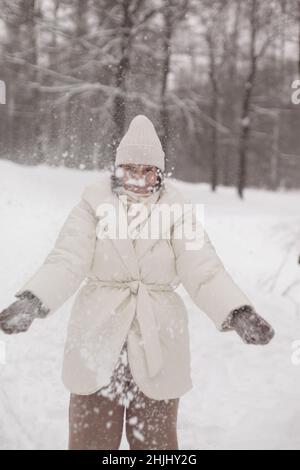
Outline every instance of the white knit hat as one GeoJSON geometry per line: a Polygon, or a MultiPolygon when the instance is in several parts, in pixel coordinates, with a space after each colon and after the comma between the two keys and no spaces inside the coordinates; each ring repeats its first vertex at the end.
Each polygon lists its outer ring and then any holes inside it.
{"type": "Polygon", "coordinates": [[[127,132],[123,137],[117,149],[115,162],[115,166],[122,164],[140,164],[156,166],[164,172],[165,166],[164,158],[165,156],[161,143],[154,126],[150,119],[149,119],[144,115],[137,115],[131,122],[127,132]]]}

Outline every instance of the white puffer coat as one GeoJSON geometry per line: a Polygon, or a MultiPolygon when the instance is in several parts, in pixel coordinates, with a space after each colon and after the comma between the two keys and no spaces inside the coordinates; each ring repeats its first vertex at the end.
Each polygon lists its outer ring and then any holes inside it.
{"type": "MultiPolygon", "coordinates": [[[[104,203],[112,204],[118,215],[120,204],[118,196],[111,190],[110,175],[104,174],[94,183],[85,188],[80,202],[72,209],[59,234],[54,247],[38,270],[17,293],[30,290],[54,313],[81,287],[75,298],[68,327],[64,356],[62,378],[68,390],[76,394],[89,395],[108,383],[124,342],[127,337],[129,362],[134,379],[142,391],[148,396],[155,399],[177,398],[191,389],[190,353],[187,311],[183,300],[174,290],[181,282],[197,306],[210,317],[219,329],[231,310],[251,302],[235,283],[227,272],[205,232],[203,248],[195,250],[186,250],[186,240],[177,238],[173,235],[184,219],[178,219],[172,227],[170,238],[148,239],[137,239],[134,246],[130,238],[125,239],[97,237],[99,218],[96,213],[99,204],[104,203]]],[[[184,204],[189,202],[169,179],[165,179],[165,187],[155,208],[162,204],[184,204]]],[[[149,218],[150,223],[154,212],[153,208],[149,218]]]]}

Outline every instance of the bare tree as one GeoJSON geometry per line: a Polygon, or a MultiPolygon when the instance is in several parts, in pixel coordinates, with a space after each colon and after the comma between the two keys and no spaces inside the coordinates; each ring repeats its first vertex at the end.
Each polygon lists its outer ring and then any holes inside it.
{"type": "Polygon", "coordinates": [[[248,70],[246,77],[242,101],[240,121],[240,130],[238,147],[239,155],[238,184],[238,194],[242,199],[247,177],[247,162],[249,146],[249,140],[251,129],[251,108],[255,83],[257,75],[259,62],[265,55],[269,46],[275,38],[278,31],[278,25],[274,23],[274,12],[278,3],[274,1],[267,4],[261,0],[248,0],[245,11],[246,18],[250,32],[249,45],[248,70]]]}
{"type": "Polygon", "coordinates": [[[300,0],[298,0],[298,5],[297,3],[298,11],[298,44],[298,74],[300,78],[300,0]]]}
{"type": "Polygon", "coordinates": [[[229,1],[216,0],[210,1],[202,0],[199,11],[202,21],[202,25],[204,29],[204,38],[206,42],[208,51],[208,70],[209,82],[211,90],[210,105],[210,113],[211,123],[210,127],[211,139],[211,187],[214,192],[216,190],[219,178],[219,170],[220,166],[219,155],[219,131],[218,124],[221,122],[220,109],[222,75],[224,68],[225,58],[227,57],[225,43],[226,28],[224,26],[226,22],[226,15],[229,4],[229,1]]]}
{"type": "Polygon", "coordinates": [[[28,69],[29,87],[31,84],[31,92],[28,93],[29,101],[28,109],[30,109],[32,126],[32,132],[33,146],[36,150],[33,156],[39,163],[43,158],[42,149],[42,143],[41,112],[40,108],[41,104],[40,97],[40,93],[37,85],[39,81],[39,74],[37,66],[39,58],[38,49],[38,35],[37,18],[39,14],[38,1],[36,0],[23,0],[22,10],[23,10],[24,25],[26,26],[27,43],[26,60],[29,70],[28,69]]]}
{"type": "Polygon", "coordinates": [[[161,107],[160,114],[162,129],[162,136],[163,146],[166,156],[166,166],[168,169],[168,147],[170,135],[170,119],[168,107],[168,80],[170,73],[170,67],[172,52],[172,43],[173,37],[180,23],[184,18],[187,13],[189,6],[189,0],[166,0],[162,9],[162,13],[164,26],[162,40],[162,56],[163,54],[162,67],[161,98],[161,107]]]}

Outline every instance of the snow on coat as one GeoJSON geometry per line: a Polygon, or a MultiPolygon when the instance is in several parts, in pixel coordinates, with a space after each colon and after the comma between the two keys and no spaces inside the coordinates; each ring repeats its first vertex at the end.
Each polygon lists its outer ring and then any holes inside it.
{"type": "MultiPolygon", "coordinates": [[[[59,233],[55,245],[38,270],[16,294],[30,289],[54,314],[80,287],[74,301],[68,326],[63,360],[62,379],[69,392],[84,395],[91,394],[108,384],[126,337],[128,342],[128,358],[132,374],[140,389],[149,397],[155,399],[167,399],[180,397],[192,388],[188,317],[185,303],[175,290],[181,282],[196,305],[209,316],[219,330],[231,310],[251,302],[235,283],[224,267],[205,231],[203,247],[196,250],[186,250],[186,240],[174,237],[175,230],[185,218],[178,219],[173,226],[170,238],[146,239],[136,239],[134,248],[131,238],[106,238],[97,236],[98,223],[97,208],[102,203],[112,204],[118,214],[120,203],[118,196],[111,190],[110,175],[104,173],[99,180],[85,187],[80,201],[71,211],[59,233]]],[[[185,204],[189,202],[170,180],[165,179],[165,188],[155,208],[162,204],[185,204]]],[[[155,210],[151,209],[149,218],[150,224],[155,210]]]]}

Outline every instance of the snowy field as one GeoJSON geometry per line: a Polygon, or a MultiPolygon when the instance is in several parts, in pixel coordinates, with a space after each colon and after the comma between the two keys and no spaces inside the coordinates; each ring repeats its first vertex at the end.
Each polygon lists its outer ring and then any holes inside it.
{"type": "MultiPolygon", "coordinates": [[[[300,266],[297,262],[300,251],[300,192],[275,193],[259,190],[247,190],[243,202],[238,199],[234,189],[221,187],[215,195],[211,193],[208,186],[178,182],[178,186],[195,202],[205,203],[206,228],[228,270],[254,303],[258,312],[274,325],[276,337],[268,347],[247,346],[233,333],[219,333],[213,324],[192,302],[181,286],[180,290],[188,307],[191,341],[192,365],[194,388],[181,399],[178,427],[180,449],[300,449],[300,366],[292,363],[293,343],[300,340],[300,266]]],[[[0,449],[66,449],[68,434],[68,394],[61,382],[61,365],[66,328],[73,297],[54,315],[46,321],[37,320],[26,334],[11,337],[0,333],[0,345],[6,352],[6,363],[0,364],[0,449]]],[[[1,248],[0,279],[0,311],[14,300],[14,294],[35,271],[52,247],[59,229],[72,206],[76,204],[84,186],[97,178],[97,173],[44,167],[25,168],[0,160],[0,244],[1,248]]],[[[127,448],[125,436],[121,448],[127,448]]]]}

